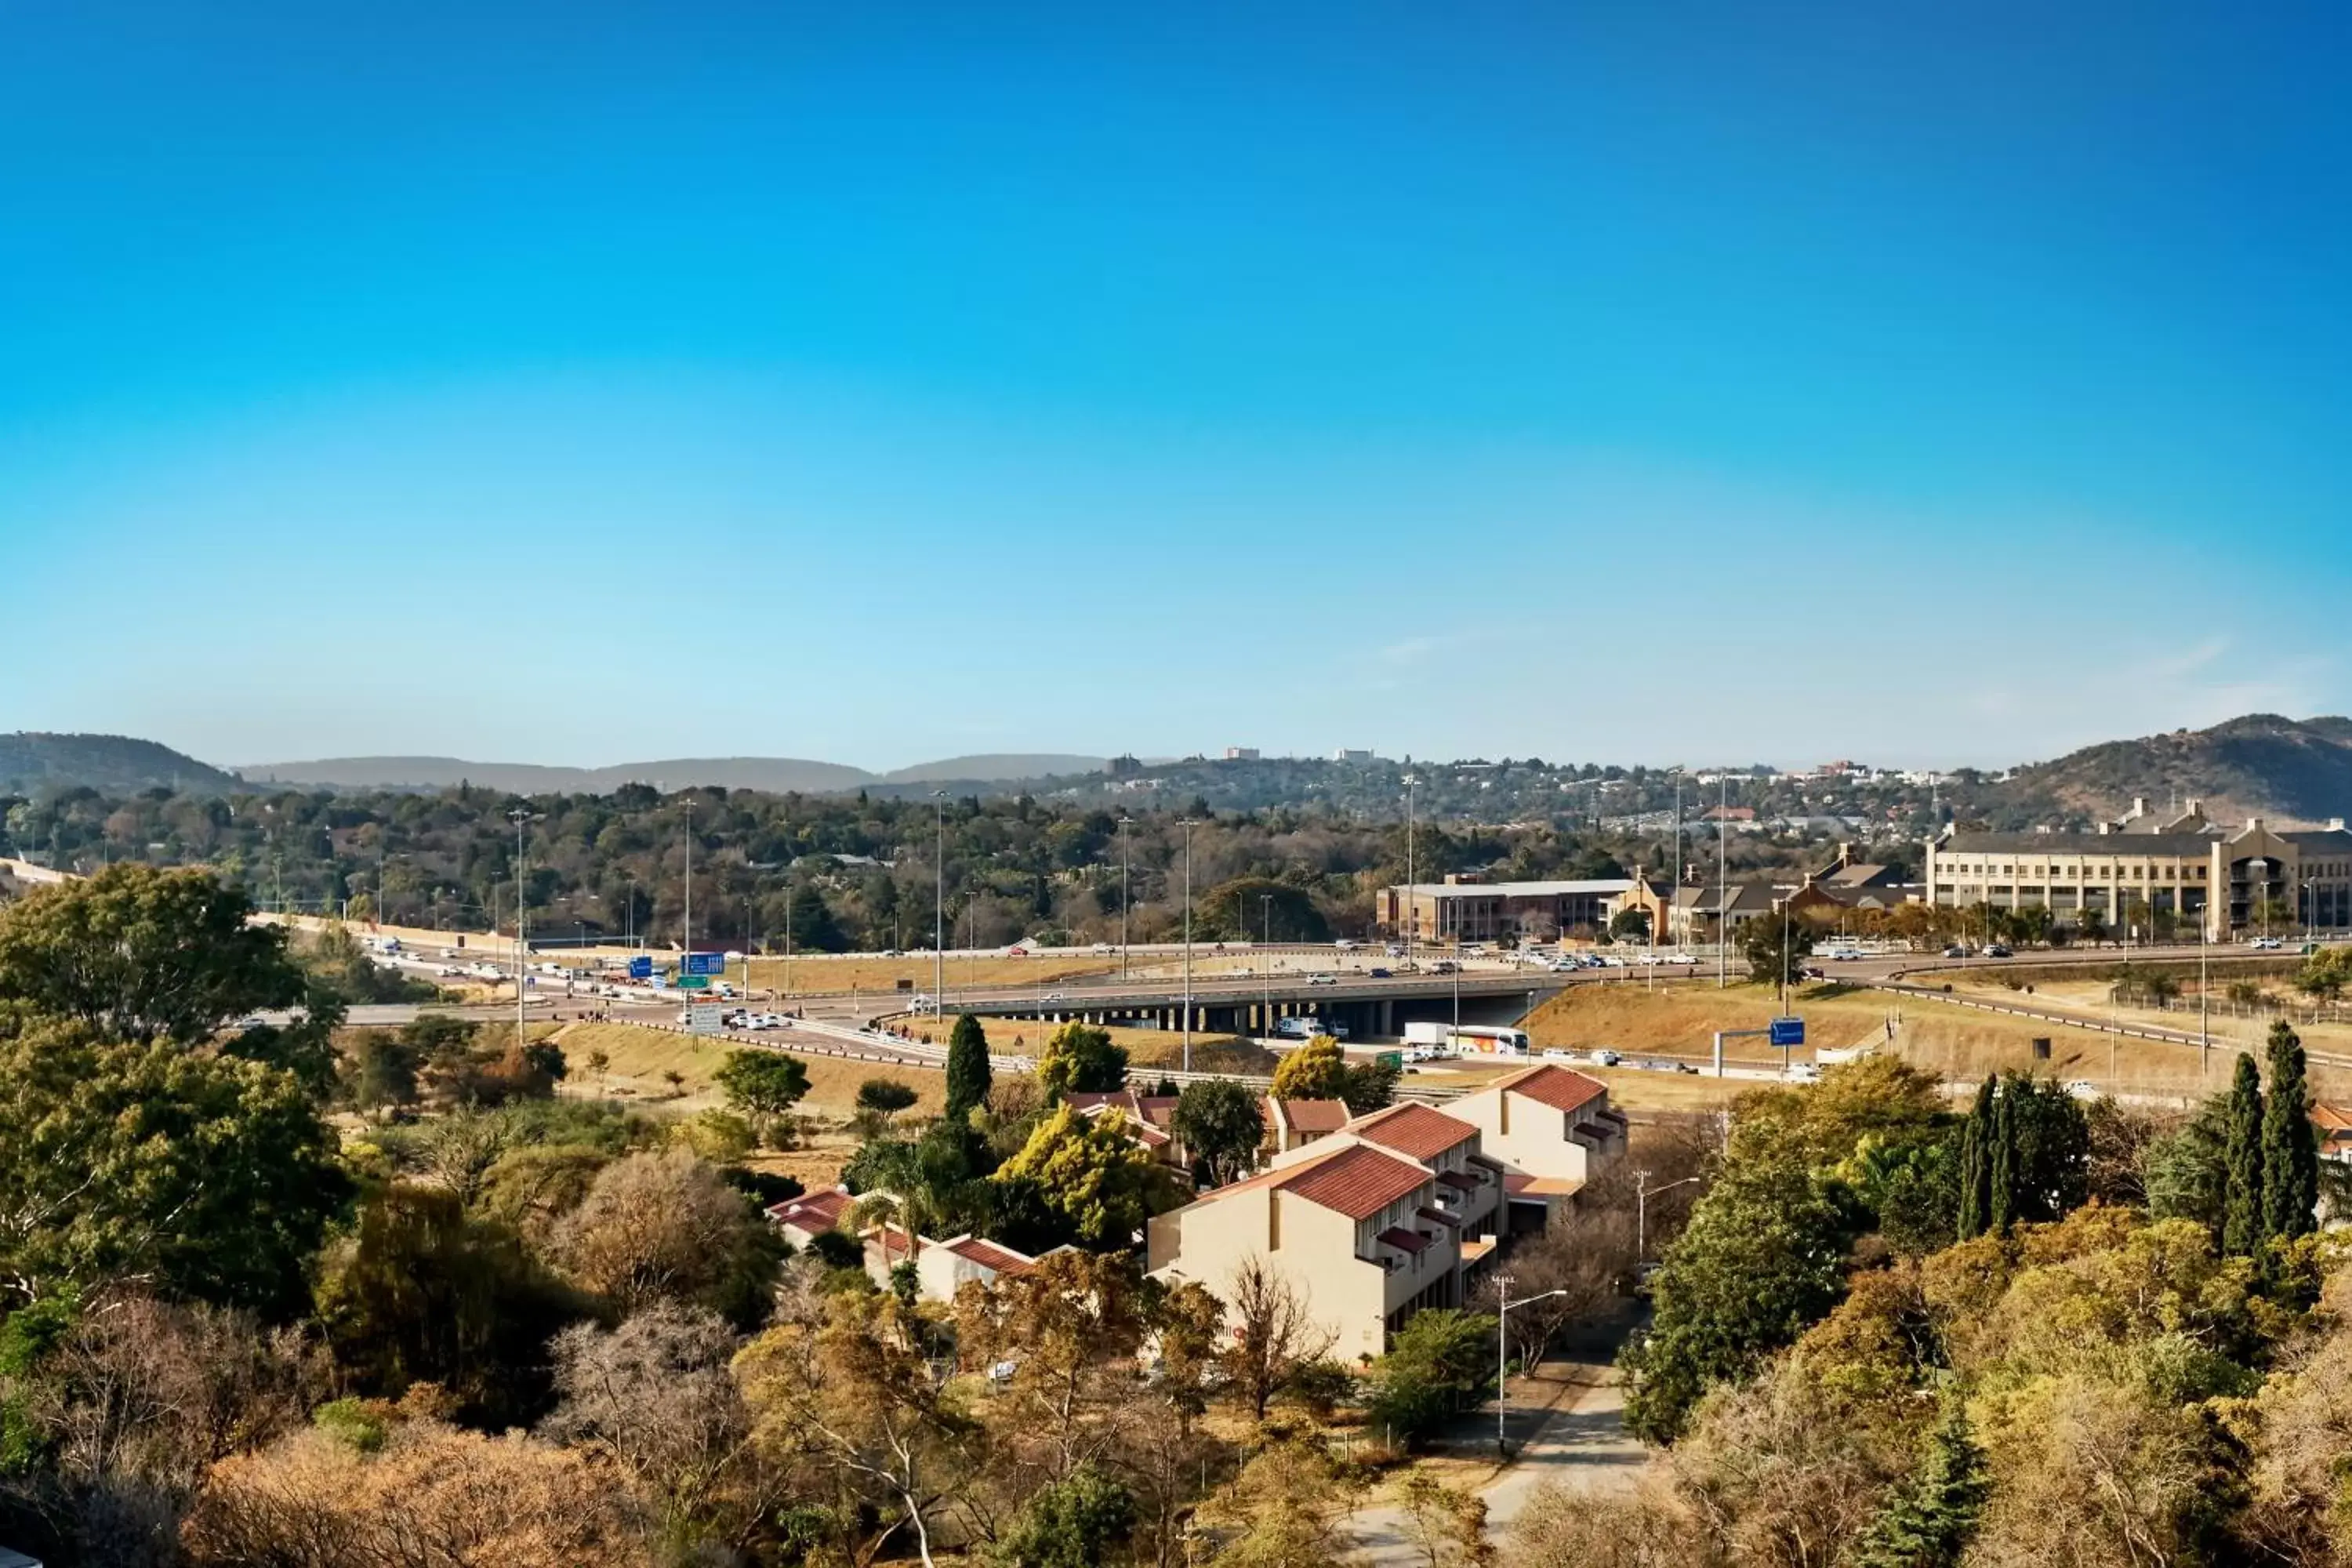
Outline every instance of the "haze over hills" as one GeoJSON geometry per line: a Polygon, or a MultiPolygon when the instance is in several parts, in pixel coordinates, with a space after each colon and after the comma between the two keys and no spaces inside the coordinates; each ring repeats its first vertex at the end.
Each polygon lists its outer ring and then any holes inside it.
{"type": "Polygon", "coordinates": [[[238,787],[238,781],[227,773],[152,741],[102,734],[18,732],[0,734],[0,787],[25,794],[48,789],[86,787],[119,796],[151,789],[226,791],[238,787]]]}
{"type": "Polygon", "coordinates": [[[236,771],[248,781],[350,788],[444,788],[463,783],[517,793],[607,793],[629,783],[643,783],[672,789],[697,786],[806,793],[843,792],[866,785],[941,782],[993,783],[1101,770],[1105,759],[1059,754],[1002,754],[949,758],[880,773],[844,764],[805,759],[749,757],[661,760],[586,768],[470,761],[446,757],[355,757],[244,765],[236,771]]]}
{"type": "Polygon", "coordinates": [[[2023,795],[2047,797],[2069,807],[2111,817],[2141,795],[2158,806],[2194,796],[2202,800],[2209,816],[2224,821],[2256,816],[2315,822],[2352,814],[2352,719],[2329,715],[2297,721],[2274,714],[2252,714],[2210,727],[2096,744],[2056,759],[2014,769],[2010,786],[2023,795]]]}

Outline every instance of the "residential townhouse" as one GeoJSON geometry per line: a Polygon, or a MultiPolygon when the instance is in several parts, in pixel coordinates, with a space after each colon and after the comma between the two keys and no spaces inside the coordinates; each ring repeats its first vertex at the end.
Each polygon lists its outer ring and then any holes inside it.
{"type": "Polygon", "coordinates": [[[1629,1125],[1625,1116],[1610,1106],[1605,1082],[1556,1064],[1543,1063],[1505,1076],[1478,1091],[1447,1102],[1444,1115],[1479,1129],[1481,1153],[1504,1166],[1508,1214],[1499,1229],[1506,1235],[1540,1228],[1598,1173],[1624,1151],[1629,1125]]]}
{"type": "Polygon", "coordinates": [[[1335,1133],[1304,1150],[1276,1155],[1270,1163],[1277,1169],[1347,1142],[1368,1144],[1421,1165],[1433,1179],[1437,1210],[1451,1220],[1460,1237],[1464,1267],[1471,1269],[1491,1251],[1505,1207],[1506,1166],[1481,1152],[1478,1128],[1420,1102],[1402,1102],[1349,1121],[1335,1133]]]}
{"type": "Polygon", "coordinates": [[[1267,1144],[1275,1155],[1289,1152],[1337,1131],[1348,1122],[1351,1112],[1342,1100],[1301,1099],[1279,1100],[1268,1095],[1263,1102],[1263,1115],[1267,1130],[1267,1144]]]}

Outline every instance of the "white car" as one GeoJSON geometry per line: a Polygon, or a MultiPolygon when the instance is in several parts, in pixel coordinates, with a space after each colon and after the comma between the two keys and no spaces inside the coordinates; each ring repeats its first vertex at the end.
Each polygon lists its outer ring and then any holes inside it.
{"type": "Polygon", "coordinates": [[[1539,1052],[1539,1059],[1562,1062],[1574,1061],[1577,1054],[1568,1049],[1556,1047],[1548,1047],[1539,1052]]]}
{"type": "Polygon", "coordinates": [[[1696,956],[1687,952],[1677,952],[1666,955],[1664,962],[1673,964],[1694,966],[1698,963],[1696,956]]]}
{"type": "Polygon", "coordinates": [[[1796,1063],[1790,1066],[1788,1076],[1791,1081],[1804,1083],[1818,1083],[1821,1079],[1821,1068],[1814,1063],[1796,1063]]]}
{"type": "Polygon", "coordinates": [[[1601,966],[1610,968],[1628,968],[1627,961],[1621,956],[1612,954],[1602,956],[1600,961],[1601,966]]]}
{"type": "Polygon", "coordinates": [[[1619,1065],[1621,1058],[1618,1053],[1605,1047],[1594,1050],[1591,1054],[1591,1059],[1595,1064],[1606,1067],[1613,1067],[1619,1065]]]}
{"type": "Polygon", "coordinates": [[[2264,936],[2252,939],[2249,943],[2249,947],[2255,950],[2278,950],[2284,947],[2284,940],[2279,938],[2264,936]]]}
{"type": "Polygon", "coordinates": [[[1041,1004],[1066,1002],[1067,998],[1064,993],[1057,991],[1043,993],[1038,999],[1041,1004]]]}
{"type": "Polygon", "coordinates": [[[1339,983],[1335,975],[1325,973],[1318,973],[1309,977],[1307,983],[1311,986],[1335,986],[1339,983]]]}
{"type": "Polygon", "coordinates": [[[2073,1080],[2066,1084],[2066,1091],[2071,1097],[2079,1100],[2095,1100],[2101,1098],[2101,1092],[2096,1086],[2088,1080],[2073,1080]]]}
{"type": "Polygon", "coordinates": [[[1351,952],[1356,950],[1360,944],[1350,939],[1340,938],[1335,941],[1333,944],[1335,950],[1342,952],[1351,952]]]}

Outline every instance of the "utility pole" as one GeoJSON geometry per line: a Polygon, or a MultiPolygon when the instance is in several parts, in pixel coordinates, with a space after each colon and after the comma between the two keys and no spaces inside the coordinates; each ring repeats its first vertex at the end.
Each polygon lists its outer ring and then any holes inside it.
{"type": "Polygon", "coordinates": [[[1543,1300],[1566,1294],[1563,1289],[1549,1290],[1515,1301],[1508,1297],[1512,1278],[1505,1274],[1496,1278],[1497,1301],[1497,1432],[1498,1457],[1508,1458],[1507,1423],[1507,1312],[1515,1307],[1523,1307],[1543,1300]]]}
{"type": "Polygon", "coordinates": [[[518,805],[508,814],[516,827],[517,840],[516,858],[517,917],[515,978],[517,996],[517,1050],[520,1052],[527,1041],[527,1011],[526,1007],[527,967],[526,919],[527,902],[524,877],[526,825],[533,816],[526,809],[518,805]]]}
{"type": "MultiPolygon", "coordinates": [[[[1722,897],[1727,886],[1727,837],[1728,826],[1727,790],[1728,768],[1718,774],[1719,793],[1718,832],[1718,898],[1722,897]]],[[[1718,990],[1727,986],[1727,927],[1718,921],[1717,939],[1718,961],[1718,990]]]]}
{"type": "Polygon", "coordinates": [[[1403,781],[1407,787],[1407,843],[1408,876],[1404,918],[1404,960],[1409,971],[1413,963],[1417,923],[1417,888],[1415,879],[1414,847],[1414,793],[1418,779],[1412,775],[1406,775],[1403,781]]]}
{"type": "Polygon", "coordinates": [[[1270,995],[1271,954],[1270,950],[1270,918],[1271,894],[1261,894],[1264,941],[1268,950],[1261,963],[1262,994],[1261,1026],[1265,1035],[1272,1035],[1270,995]]]}
{"type": "Polygon", "coordinates": [[[1129,972],[1129,953],[1130,870],[1128,829],[1133,819],[1123,813],[1118,823],[1120,847],[1122,877],[1121,887],[1121,925],[1120,948],[1122,982],[1128,978],[1129,972]]]}
{"type": "Polygon", "coordinates": [[[1189,1074],[1192,1069],[1191,1056],[1193,1018],[1192,918],[1192,831],[1196,822],[1189,817],[1181,821],[1184,832],[1183,972],[1184,1007],[1182,1043],[1182,1069],[1189,1074]]]}
{"type": "Polygon", "coordinates": [[[935,815],[935,984],[932,1003],[935,1016],[939,1016],[944,994],[944,850],[943,809],[944,791],[934,791],[935,815]]]}

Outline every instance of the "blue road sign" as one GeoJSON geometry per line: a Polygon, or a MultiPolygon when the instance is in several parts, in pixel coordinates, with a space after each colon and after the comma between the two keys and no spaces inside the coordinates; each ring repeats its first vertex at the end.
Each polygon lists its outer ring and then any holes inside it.
{"type": "Polygon", "coordinates": [[[689,952],[685,955],[683,973],[689,975],[717,976],[726,973],[726,961],[723,952],[689,952]]]}
{"type": "Polygon", "coordinates": [[[1805,1043],[1804,1021],[1800,1017],[1784,1017],[1771,1020],[1769,1030],[1769,1044],[1775,1047],[1789,1047],[1801,1046],[1805,1043]]]}
{"type": "Polygon", "coordinates": [[[653,960],[648,956],[639,956],[628,960],[627,973],[629,978],[636,980],[650,979],[653,973],[653,960]]]}

